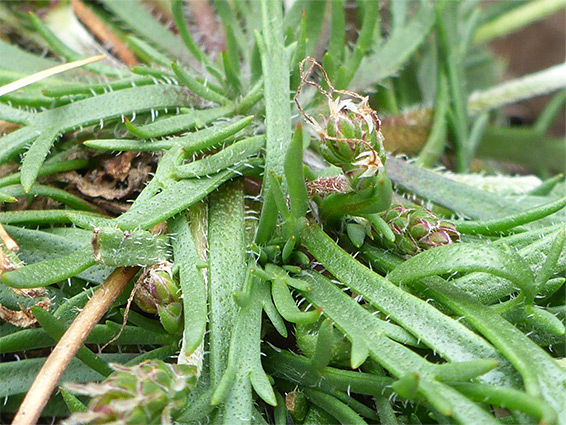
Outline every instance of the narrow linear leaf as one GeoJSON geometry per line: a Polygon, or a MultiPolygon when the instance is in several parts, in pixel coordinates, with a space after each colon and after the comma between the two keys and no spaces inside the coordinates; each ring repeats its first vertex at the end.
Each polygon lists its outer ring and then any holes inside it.
{"type": "Polygon", "coordinates": [[[518,226],[532,222],[548,216],[562,209],[566,206],[566,197],[557,201],[551,202],[530,210],[507,217],[499,219],[485,220],[481,221],[455,222],[458,229],[461,233],[474,234],[492,234],[508,230],[518,226]]]}
{"type": "Polygon", "coordinates": [[[146,10],[140,2],[136,0],[124,0],[117,2],[106,0],[101,2],[118,17],[138,33],[175,57],[186,57],[187,51],[183,42],[164,26],[146,10]]]}
{"type": "MultiPolygon", "coordinates": [[[[263,190],[264,198],[258,230],[256,236],[256,242],[263,243],[275,225],[276,216],[272,198],[268,196],[270,185],[267,173],[272,170],[276,175],[283,175],[285,155],[291,139],[291,121],[289,69],[289,58],[284,46],[281,3],[277,2],[261,0],[262,25],[263,34],[256,37],[260,49],[264,87],[264,96],[266,100],[266,160],[263,190]]],[[[283,182],[283,190],[286,195],[286,182],[283,182]]]]}
{"type": "Polygon", "coordinates": [[[140,227],[144,229],[148,229],[153,226],[174,216],[202,199],[217,188],[223,183],[232,178],[240,174],[240,170],[245,168],[245,164],[230,170],[225,170],[210,177],[199,179],[190,179],[177,182],[145,202],[137,205],[129,210],[113,221],[113,224],[124,230],[131,230],[140,227]]]}
{"type": "Polygon", "coordinates": [[[481,244],[467,244],[462,243],[441,246],[422,252],[399,265],[387,275],[388,279],[398,284],[408,283],[425,277],[439,275],[447,275],[459,272],[486,272],[512,281],[520,288],[527,304],[531,304],[535,296],[534,277],[532,271],[520,256],[514,251],[491,245],[481,244]]]}
{"type": "Polygon", "coordinates": [[[340,422],[338,423],[360,425],[366,425],[367,423],[353,410],[350,407],[334,397],[312,389],[305,388],[303,391],[307,397],[311,402],[327,412],[340,422]]]}
{"type": "Polygon", "coordinates": [[[149,232],[140,229],[136,229],[126,232],[114,227],[102,227],[93,229],[92,245],[93,255],[96,262],[112,267],[143,266],[148,266],[164,262],[169,257],[167,237],[162,235],[153,235],[149,232]]]}
{"type": "Polygon", "coordinates": [[[70,278],[95,265],[96,261],[93,259],[91,249],[86,248],[64,257],[56,258],[28,265],[16,270],[8,272],[2,275],[2,280],[6,285],[16,288],[31,288],[47,286],[70,278]]]}
{"type": "Polygon", "coordinates": [[[384,42],[383,46],[370,56],[363,58],[360,66],[353,79],[350,89],[356,91],[362,91],[371,90],[374,85],[386,78],[394,75],[398,73],[414,52],[424,41],[432,29],[434,22],[434,11],[430,4],[423,2],[419,9],[406,25],[400,30],[393,33],[389,39],[384,42]]]}
{"type": "Polygon", "coordinates": [[[451,180],[436,173],[420,168],[394,157],[388,157],[387,164],[387,173],[392,181],[404,189],[417,194],[422,197],[444,207],[458,212],[473,219],[488,219],[499,218],[527,210],[520,205],[499,195],[481,190],[468,185],[451,180]]]}
{"type": "Polygon", "coordinates": [[[41,133],[32,144],[26,153],[22,162],[21,173],[21,183],[26,193],[30,191],[38,176],[41,168],[52,146],[56,140],[58,132],[53,128],[49,128],[41,133]]]}
{"type": "MultiPolygon", "coordinates": [[[[41,367],[47,358],[23,359],[19,361],[3,362],[0,365],[0,378],[3,384],[0,388],[0,397],[4,397],[16,394],[23,394],[28,390],[41,367]]],[[[78,359],[73,359],[68,367],[63,374],[60,382],[66,382],[70,381],[77,382],[85,382],[97,380],[102,380],[104,377],[84,364],[78,359]]],[[[124,363],[136,356],[132,354],[102,354],[101,356],[105,361],[110,362],[124,363]]]]}
{"type": "MultiPolygon", "coordinates": [[[[66,331],[66,327],[55,318],[52,314],[40,307],[31,307],[31,311],[43,329],[56,341],[60,339],[66,331]]],[[[100,358],[96,356],[93,352],[83,345],[82,345],[77,352],[76,357],[92,369],[95,370],[104,376],[108,376],[113,373],[112,368],[104,361],[100,358]]]]}
{"type": "MultiPolygon", "coordinates": [[[[62,172],[75,170],[88,167],[89,161],[84,159],[77,159],[75,160],[63,161],[59,161],[51,163],[46,163],[42,165],[38,172],[37,176],[41,176],[59,173],[62,172]]],[[[0,187],[5,186],[16,184],[21,181],[21,173],[15,173],[5,177],[0,178],[0,187]]]]}
{"type": "Polygon", "coordinates": [[[542,71],[518,78],[480,92],[475,92],[471,94],[468,100],[468,107],[470,114],[477,114],[497,108],[526,99],[543,95],[566,87],[566,65],[562,64],[554,66],[542,71]]]}
{"type": "MultiPolygon", "coordinates": [[[[303,233],[302,242],[312,255],[334,276],[381,311],[387,314],[400,325],[448,360],[457,361],[476,360],[486,358],[501,360],[502,366],[506,363],[492,346],[460,323],[441,312],[429,304],[399,288],[386,279],[364,266],[342,249],[316,225],[310,224],[303,233]],[[434,333],[430,332],[431,327],[435,329],[434,333]]],[[[496,371],[484,377],[488,380],[508,383],[509,378],[500,371],[496,371]]],[[[378,327],[391,338],[405,342],[382,326],[378,327]]],[[[308,299],[310,291],[302,294],[308,299]]]]}
{"type": "Polygon", "coordinates": [[[566,400],[555,390],[566,385],[566,371],[559,366],[552,357],[514,326],[505,320],[501,320],[501,316],[488,307],[480,304],[474,300],[464,292],[440,278],[434,277],[421,280],[429,288],[427,293],[447,306],[456,313],[465,317],[467,321],[490,340],[521,373],[527,392],[536,397],[542,396],[556,411],[559,417],[563,417],[566,410],[566,400]]]}
{"type": "Polygon", "coordinates": [[[182,214],[169,223],[170,231],[176,235],[173,241],[173,252],[176,266],[179,266],[179,279],[181,290],[183,294],[183,304],[185,313],[184,340],[184,347],[186,355],[189,355],[197,349],[203,340],[206,329],[208,309],[207,306],[207,291],[206,284],[202,275],[201,270],[197,269],[197,264],[201,261],[196,249],[194,240],[185,217],[182,214]]]}
{"type": "Polygon", "coordinates": [[[213,155],[207,156],[199,160],[177,167],[176,174],[177,178],[196,178],[214,174],[228,168],[240,165],[244,162],[251,156],[259,152],[265,146],[265,141],[263,137],[251,137],[233,144],[223,149],[219,152],[213,155]]]}
{"type": "Polygon", "coordinates": [[[497,424],[497,421],[480,407],[446,385],[430,378],[434,366],[413,351],[385,336],[375,324],[378,319],[320,274],[311,271],[306,273],[306,278],[312,289],[304,294],[309,301],[323,309],[325,315],[352,340],[358,339],[367,345],[370,357],[375,360],[396,377],[400,377],[408,373],[418,373],[420,377],[420,384],[419,391],[442,415],[450,416],[451,420],[466,423],[482,423],[497,424]]]}
{"type": "Polygon", "coordinates": [[[132,134],[139,138],[149,138],[158,137],[183,131],[187,131],[196,127],[199,128],[231,112],[229,108],[211,108],[213,109],[193,110],[187,113],[165,118],[150,124],[145,125],[138,127],[133,127],[135,131],[129,130],[132,134]]]}
{"type": "Polygon", "coordinates": [[[230,100],[224,96],[212,90],[205,85],[199,82],[190,74],[174,62],[171,65],[171,66],[175,74],[181,83],[187,87],[193,92],[204,99],[206,99],[221,105],[225,105],[230,103],[230,100]]]}
{"type": "Polygon", "coordinates": [[[210,349],[210,367],[211,379],[213,386],[217,386],[226,369],[228,360],[228,354],[226,349],[229,345],[230,337],[233,332],[238,311],[238,307],[233,296],[235,292],[242,290],[246,272],[246,246],[244,228],[244,195],[241,181],[233,181],[211,196],[209,215],[209,269],[210,349]]]}
{"type": "Polygon", "coordinates": [[[26,193],[21,185],[14,185],[3,187],[2,192],[7,195],[12,196],[17,198],[25,196],[44,196],[50,198],[74,209],[81,210],[93,213],[100,213],[100,211],[97,207],[82,199],[63,190],[53,187],[40,185],[36,184],[30,188],[26,193]]]}

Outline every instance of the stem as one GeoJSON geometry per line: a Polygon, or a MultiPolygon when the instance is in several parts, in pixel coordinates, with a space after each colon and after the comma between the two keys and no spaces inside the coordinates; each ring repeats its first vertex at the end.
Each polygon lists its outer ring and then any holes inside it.
{"type": "Polygon", "coordinates": [[[470,115],[475,115],[493,109],[534,97],[546,94],[562,88],[566,85],[566,64],[560,64],[535,73],[512,80],[480,92],[478,91],[472,93],[468,100],[468,111],[470,115]]]}
{"type": "Polygon", "coordinates": [[[565,0],[539,0],[534,2],[530,2],[494,20],[483,25],[477,30],[474,41],[474,44],[486,43],[521,29],[558,11],[566,6],[565,0]]]}
{"type": "Polygon", "coordinates": [[[448,86],[445,72],[441,69],[439,73],[438,90],[432,126],[426,142],[417,159],[416,164],[427,167],[431,167],[435,165],[442,154],[445,148],[447,132],[447,124],[446,115],[448,111],[449,103],[448,86]]]}
{"type": "Polygon", "coordinates": [[[563,110],[564,104],[566,101],[566,90],[561,90],[550,100],[540,114],[532,129],[542,135],[544,135],[550,129],[557,117],[561,112],[563,110]]]}
{"type": "Polygon", "coordinates": [[[56,345],[36,377],[13,420],[12,425],[31,425],[36,423],[63,373],[94,327],[100,320],[125,287],[138,271],[138,266],[128,268],[117,268],[96,291],[80,313],[56,345]]]}

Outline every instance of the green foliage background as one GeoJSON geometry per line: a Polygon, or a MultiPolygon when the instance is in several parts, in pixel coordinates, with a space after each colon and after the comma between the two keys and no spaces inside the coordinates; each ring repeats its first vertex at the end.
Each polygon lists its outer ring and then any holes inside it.
{"type": "MultiPolygon", "coordinates": [[[[564,170],[565,143],[546,134],[564,102],[564,65],[500,85],[502,66],[485,44],[565,7],[562,1],[498,2],[481,7],[478,1],[295,1],[290,5],[268,0],[211,1],[226,47],[209,55],[194,37],[194,24],[188,27],[182,0],[173,0],[168,12],[176,27],[172,31],[136,0],[87,2],[87,7],[134,51],[141,64],[132,67],[95,63],[0,96],[0,120],[19,125],[0,138],[0,162],[6,171],[0,180],[1,222],[21,249],[16,258],[3,247],[13,262],[26,265],[2,275],[0,305],[15,311],[38,303],[11,290],[46,287],[50,310],[31,307],[40,326],[22,329],[4,321],[0,326],[2,421],[12,416],[52,347],[97,287],[115,267],[147,266],[169,259],[183,296],[182,334],[169,334],[156,316],[132,310],[121,336],[97,359],[91,350],[118,334],[132,283],[94,329],[62,380],[88,383],[110,375],[109,361],[132,365],[151,358],[196,365],[200,377],[184,409],[172,419],[181,423],[453,423],[566,423],[566,404],[564,272],[566,265],[564,180],[553,175],[564,170]],[[462,242],[429,250],[407,259],[385,249],[369,231],[356,249],[344,228],[355,213],[331,221],[317,214],[316,203],[306,195],[305,180],[339,176],[342,171],[323,162],[317,138],[296,125],[302,120],[291,100],[300,83],[299,61],[313,54],[323,65],[335,87],[370,96],[370,104],[380,115],[388,149],[417,145],[415,162],[390,155],[385,166],[394,187],[394,200],[423,202],[442,217],[452,218],[462,234],[462,242]],[[89,200],[48,179],[58,173],[99,168],[102,154],[131,152],[157,156],[157,169],[126,212],[113,217],[89,200]],[[491,191],[458,182],[458,178],[429,169],[449,157],[458,173],[469,172],[473,160],[487,157],[486,172],[502,170],[496,161],[513,160],[546,180],[533,190],[510,190],[511,179],[500,175],[491,191]],[[507,127],[501,106],[559,90],[533,126],[507,127]],[[54,199],[46,208],[9,208],[8,203],[37,197],[54,199]],[[156,238],[148,230],[165,221],[168,231],[156,238]],[[95,227],[100,251],[94,256],[91,244],[95,227]],[[261,193],[247,186],[262,183],[261,193]]],[[[83,56],[60,40],[39,16],[25,14],[19,3],[0,3],[0,22],[16,44],[0,39],[0,84],[6,83],[83,56]]],[[[63,418],[78,406],[55,395],[42,414],[63,418]]],[[[306,90],[302,105],[311,116],[329,113],[320,96],[306,90]]]]}

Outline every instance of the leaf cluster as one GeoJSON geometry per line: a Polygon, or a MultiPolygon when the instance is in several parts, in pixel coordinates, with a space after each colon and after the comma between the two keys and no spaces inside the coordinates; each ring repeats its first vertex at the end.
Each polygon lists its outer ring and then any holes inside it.
{"type": "MultiPolygon", "coordinates": [[[[0,224],[21,249],[17,254],[3,245],[0,308],[30,313],[38,326],[23,329],[5,321],[0,326],[2,421],[14,414],[46,358],[96,290],[117,267],[147,267],[169,260],[183,298],[182,333],[168,332],[157,316],[126,308],[137,279],[133,279],[90,333],[63,374],[62,381],[85,382],[102,380],[113,372],[108,363],[136,364],[149,358],[194,365],[200,376],[177,423],[356,423],[545,423],[565,423],[566,402],[564,273],[566,269],[564,177],[551,177],[530,192],[505,192],[506,177],[501,177],[500,194],[484,190],[431,170],[444,155],[454,159],[456,172],[469,171],[473,158],[512,159],[546,178],[563,168],[564,145],[545,135],[565,100],[563,91],[556,94],[533,126],[517,128],[504,126],[501,106],[564,87],[556,68],[499,86],[500,64],[484,44],[563,7],[554,1],[504,2],[482,7],[475,1],[391,1],[385,6],[375,0],[294,1],[247,0],[204,2],[217,21],[224,48],[211,52],[195,36],[199,13],[188,23],[183,0],[173,0],[162,13],[174,23],[174,31],[136,0],[82,2],[89,15],[85,25],[94,18],[134,56],[137,65],[127,67],[95,62],[69,73],[46,79],[0,97],[0,126],[17,126],[0,137],[0,164],[8,170],[0,180],[0,224]],[[340,170],[323,162],[319,140],[304,127],[291,101],[301,81],[298,65],[306,56],[317,56],[336,88],[366,94],[381,117],[386,149],[416,155],[416,162],[389,155],[379,191],[371,186],[371,199],[362,191],[328,202],[308,190],[316,182],[345,178],[340,170]],[[453,222],[462,235],[462,242],[431,249],[408,259],[386,250],[379,241],[391,233],[374,213],[388,208],[391,199],[424,204],[453,222]],[[157,156],[157,166],[123,213],[116,215],[56,177],[65,173],[86,174],[99,167],[108,153],[122,155],[157,156]],[[357,234],[346,231],[348,225],[364,221],[372,230],[357,234]],[[25,294],[40,289],[47,309],[25,294]],[[95,355],[96,348],[111,341],[107,354],[95,355]]],[[[60,63],[85,58],[55,34],[56,27],[9,4],[0,4],[0,21],[21,22],[23,47],[0,40],[0,83],[6,84],[60,63]],[[48,56],[32,53],[45,48],[48,56]]],[[[60,417],[84,408],[85,401],[63,390],[52,397],[42,415],[60,417]]],[[[311,116],[329,113],[317,92],[305,90],[300,101],[311,116]]]]}

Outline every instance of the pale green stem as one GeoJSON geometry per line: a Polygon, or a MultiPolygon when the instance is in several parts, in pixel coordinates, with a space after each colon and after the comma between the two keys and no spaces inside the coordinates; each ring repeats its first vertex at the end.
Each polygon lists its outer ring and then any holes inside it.
{"type": "Polygon", "coordinates": [[[527,3],[498,18],[479,27],[476,33],[474,41],[475,44],[485,43],[514,32],[521,29],[558,11],[566,6],[566,0],[538,0],[536,1],[527,3]]]}
{"type": "Polygon", "coordinates": [[[559,89],[566,87],[566,62],[549,68],[545,70],[512,80],[483,91],[477,91],[471,94],[468,100],[468,111],[470,115],[474,115],[494,109],[530,98],[546,94],[559,89]]]}

